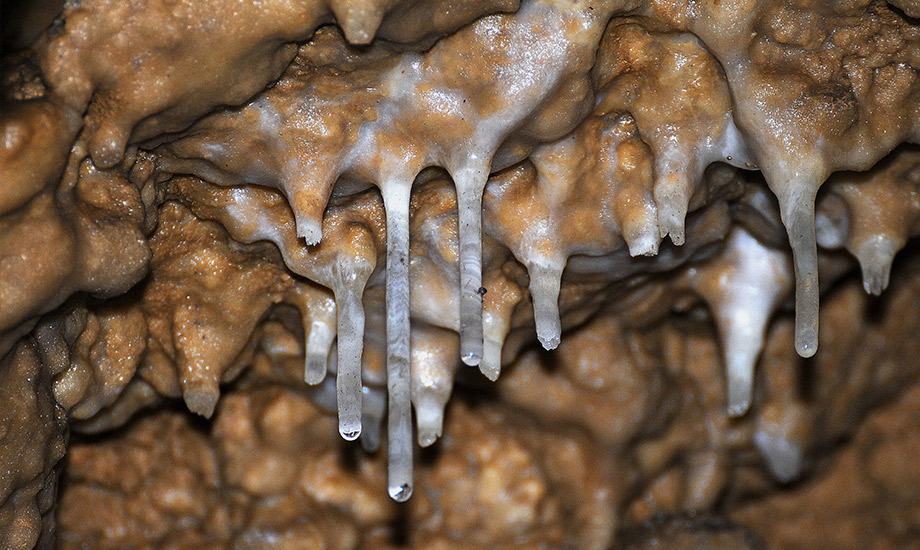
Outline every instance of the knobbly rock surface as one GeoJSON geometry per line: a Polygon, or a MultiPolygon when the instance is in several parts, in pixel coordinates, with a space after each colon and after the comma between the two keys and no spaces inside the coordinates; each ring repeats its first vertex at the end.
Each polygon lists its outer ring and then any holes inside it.
{"type": "Polygon", "coordinates": [[[904,548],[920,544],[920,384],[920,258],[914,237],[920,233],[920,8],[913,1],[519,0],[332,0],[243,2],[50,0],[4,7],[0,59],[0,518],[0,546],[7,548],[815,548],[904,548]]]}

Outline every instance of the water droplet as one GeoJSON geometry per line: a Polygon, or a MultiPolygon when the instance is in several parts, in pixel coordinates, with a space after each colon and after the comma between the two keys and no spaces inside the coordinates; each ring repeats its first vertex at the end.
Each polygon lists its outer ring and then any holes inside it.
{"type": "Polygon", "coordinates": [[[407,502],[412,495],[412,486],[408,484],[403,484],[396,487],[389,487],[389,494],[392,499],[397,502],[407,502]]]}

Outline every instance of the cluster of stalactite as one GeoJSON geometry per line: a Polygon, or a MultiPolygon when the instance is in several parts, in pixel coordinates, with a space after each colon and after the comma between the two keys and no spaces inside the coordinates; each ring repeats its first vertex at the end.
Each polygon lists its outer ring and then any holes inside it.
{"type": "MultiPolygon", "coordinates": [[[[0,487],[1,523],[28,516],[7,539],[19,546],[38,539],[51,506],[66,422],[86,434],[108,431],[167,399],[181,398],[189,410],[210,419],[218,407],[223,385],[254,373],[309,393],[318,407],[337,413],[339,435],[373,451],[386,444],[389,497],[402,503],[413,494],[415,443],[427,448],[444,435],[445,408],[465,363],[495,382],[507,364],[523,377],[534,340],[563,357],[579,355],[561,336],[580,327],[658,331],[672,314],[702,311],[715,327],[725,378],[714,378],[723,423],[746,414],[755,401],[755,370],[779,311],[794,310],[793,347],[802,358],[816,354],[819,340],[819,293],[859,265],[865,292],[878,296],[887,288],[894,258],[920,227],[920,118],[920,31],[911,2],[694,2],[639,0],[338,1],[194,2],[88,0],[68,4],[30,49],[6,59],[0,131],[0,352],[9,384],[27,384],[28,410],[8,406],[5,459],[33,457],[0,487]],[[28,420],[38,415],[48,424],[29,442],[28,420]]],[[[809,421],[770,421],[771,415],[796,416],[802,405],[775,406],[767,389],[749,438],[774,478],[788,482],[801,474],[809,421]]],[[[582,400],[559,391],[541,405],[511,380],[509,393],[537,408],[577,409],[582,400]]],[[[619,403],[610,374],[571,367],[572,384],[611,386],[604,398],[619,403]]],[[[664,398],[646,387],[648,408],[664,398]]],[[[607,357],[627,354],[617,347],[597,353],[607,357]]],[[[713,476],[708,461],[697,474],[713,476]]]]}

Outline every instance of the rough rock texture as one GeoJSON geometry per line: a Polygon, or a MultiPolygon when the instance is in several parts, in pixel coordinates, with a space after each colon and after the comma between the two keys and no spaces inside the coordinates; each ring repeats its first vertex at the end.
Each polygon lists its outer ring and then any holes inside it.
{"type": "Polygon", "coordinates": [[[824,470],[808,483],[782,494],[740,504],[731,514],[734,520],[749,526],[754,532],[761,533],[777,547],[790,548],[813,548],[817,546],[832,546],[838,548],[902,548],[915,546],[920,535],[920,511],[917,504],[917,469],[913,464],[920,441],[918,437],[920,393],[915,385],[892,403],[872,413],[824,470]],[[867,544],[864,533],[873,533],[872,540],[867,544]]]}
{"type": "Polygon", "coordinates": [[[0,459],[4,465],[0,479],[0,498],[3,502],[0,512],[0,523],[4,527],[0,536],[3,546],[11,548],[30,548],[39,544],[40,540],[49,541],[54,531],[54,512],[60,463],[66,451],[67,430],[66,413],[54,400],[49,389],[51,372],[44,370],[36,346],[31,342],[24,340],[4,358],[2,365],[2,397],[5,404],[2,415],[0,459]]]}
{"type": "Polygon", "coordinates": [[[521,0],[184,2],[85,0],[15,5],[6,14],[0,70],[0,267],[0,546],[124,548],[612,548],[908,547],[920,543],[917,447],[920,263],[914,238],[920,231],[920,30],[916,1],[521,0]]]}

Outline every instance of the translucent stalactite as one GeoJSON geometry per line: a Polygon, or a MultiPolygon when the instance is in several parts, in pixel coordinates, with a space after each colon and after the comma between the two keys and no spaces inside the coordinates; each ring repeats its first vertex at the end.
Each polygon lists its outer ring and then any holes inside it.
{"type": "Polygon", "coordinates": [[[528,273],[531,279],[530,290],[533,301],[534,313],[537,335],[539,340],[545,349],[550,350],[554,349],[559,345],[561,336],[561,326],[558,301],[564,261],[554,261],[550,259],[540,259],[528,263],[528,273]]]}
{"type": "Polygon", "coordinates": [[[742,416],[749,408],[752,402],[755,367],[763,347],[767,327],[775,310],[791,289],[793,277],[784,251],[767,248],[743,229],[738,228],[733,231],[720,255],[702,267],[690,270],[693,287],[707,299],[719,332],[726,371],[727,407],[729,416],[742,416]]]}
{"type": "Polygon", "coordinates": [[[362,389],[361,362],[364,333],[364,311],[362,301],[365,281],[353,273],[348,283],[344,282],[335,289],[337,321],[338,330],[337,335],[337,375],[336,379],[340,435],[347,440],[355,440],[362,432],[362,389]]]}
{"type": "Polygon", "coordinates": [[[483,346],[482,297],[480,290],[482,286],[482,200],[483,192],[488,175],[488,166],[473,164],[453,174],[457,192],[460,251],[459,263],[460,267],[460,352],[463,362],[471,366],[479,365],[482,358],[483,346]]]}
{"type": "Polygon", "coordinates": [[[319,383],[325,378],[327,371],[327,362],[336,334],[331,318],[318,318],[317,312],[318,308],[312,308],[309,316],[304,316],[303,324],[306,334],[304,349],[305,353],[304,362],[304,380],[307,384],[314,385],[319,383]]]}
{"type": "Polygon", "coordinates": [[[781,190],[779,194],[780,209],[792,249],[796,283],[795,300],[795,347],[798,354],[803,357],[812,357],[818,350],[819,297],[818,260],[815,227],[815,195],[818,185],[809,182],[781,190]]]}
{"type": "Polygon", "coordinates": [[[410,298],[409,275],[409,194],[411,182],[395,181],[382,186],[387,223],[386,296],[388,423],[388,490],[390,497],[399,502],[404,502],[410,498],[413,490],[413,453],[412,420],[410,396],[410,323],[409,312],[410,298]]]}

